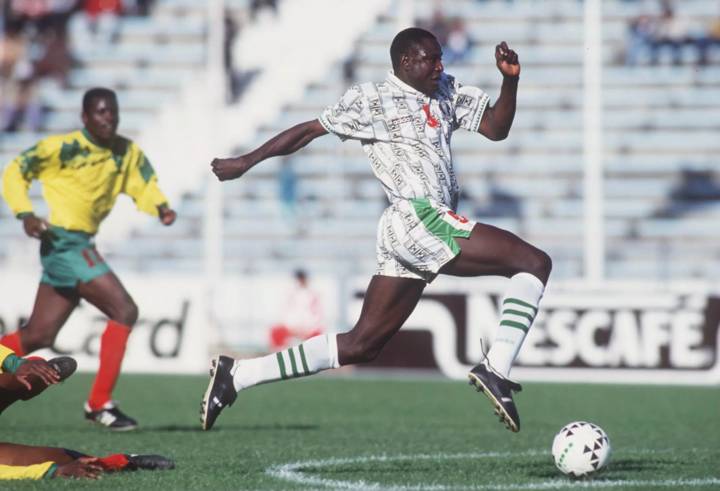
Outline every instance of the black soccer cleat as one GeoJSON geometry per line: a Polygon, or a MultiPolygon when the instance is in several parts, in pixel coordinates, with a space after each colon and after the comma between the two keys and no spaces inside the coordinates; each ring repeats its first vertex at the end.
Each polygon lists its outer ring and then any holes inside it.
{"type": "Polygon", "coordinates": [[[128,470],[169,470],[175,468],[175,463],[173,460],[163,456],[157,455],[146,455],[130,454],[126,456],[128,460],[128,470]]]}
{"type": "Polygon", "coordinates": [[[121,412],[114,401],[109,401],[101,409],[93,411],[86,402],[84,409],[85,418],[90,421],[106,427],[111,430],[121,432],[135,430],[138,426],[137,421],[121,412]]]}
{"type": "Polygon", "coordinates": [[[210,430],[213,426],[216,419],[224,408],[233,404],[237,397],[237,392],[234,387],[231,371],[234,363],[233,359],[227,356],[219,355],[212,360],[210,371],[211,379],[201,404],[201,421],[203,430],[210,430]]]}
{"type": "Polygon", "coordinates": [[[504,423],[508,429],[517,433],[520,429],[520,418],[513,400],[512,391],[518,392],[522,390],[521,385],[501,376],[484,363],[481,363],[473,368],[468,375],[471,385],[475,386],[478,391],[482,391],[489,398],[495,409],[495,413],[500,417],[500,421],[504,423]]]}
{"type": "Polygon", "coordinates": [[[76,371],[77,367],[77,363],[75,359],[67,356],[60,356],[48,360],[48,364],[57,372],[61,382],[68,378],[76,371]]]}

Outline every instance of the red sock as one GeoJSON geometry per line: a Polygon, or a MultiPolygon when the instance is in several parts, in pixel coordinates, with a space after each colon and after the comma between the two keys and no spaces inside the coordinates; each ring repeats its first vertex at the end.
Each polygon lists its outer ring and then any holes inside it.
{"type": "Polygon", "coordinates": [[[98,410],[104,406],[112,397],[112,392],[119,375],[125,351],[127,340],[131,330],[128,326],[109,320],[105,330],[101,337],[100,350],[99,358],[100,358],[99,368],[92,388],[89,396],[88,403],[92,410],[98,410]]]}
{"type": "Polygon", "coordinates": [[[100,464],[105,471],[118,471],[122,470],[126,468],[129,462],[127,456],[123,454],[112,454],[98,459],[100,464]]]}
{"type": "Polygon", "coordinates": [[[27,354],[23,348],[22,349],[19,330],[12,333],[4,336],[0,340],[0,344],[1,344],[14,351],[17,356],[23,356],[27,354]]]}

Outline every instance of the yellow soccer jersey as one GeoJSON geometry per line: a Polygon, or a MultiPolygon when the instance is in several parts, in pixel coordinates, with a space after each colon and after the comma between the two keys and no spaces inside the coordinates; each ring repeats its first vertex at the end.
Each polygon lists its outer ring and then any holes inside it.
{"type": "Polygon", "coordinates": [[[16,466],[0,465],[0,480],[22,480],[26,479],[31,480],[36,480],[43,479],[48,473],[48,472],[56,463],[49,461],[44,463],[25,466],[16,466]]]}
{"type": "Polygon", "coordinates": [[[102,147],[94,143],[85,129],[62,135],[49,136],[19,155],[7,166],[3,175],[3,195],[15,215],[32,211],[32,204],[28,196],[28,190],[34,178],[42,182],[43,194],[50,211],[48,219],[51,224],[65,229],[95,234],[100,224],[114,206],[118,194],[125,193],[133,199],[138,209],[154,216],[158,216],[157,206],[167,203],[167,199],[158,187],[157,178],[151,164],[137,145],[124,137],[117,136],[111,148],[102,147]]]}

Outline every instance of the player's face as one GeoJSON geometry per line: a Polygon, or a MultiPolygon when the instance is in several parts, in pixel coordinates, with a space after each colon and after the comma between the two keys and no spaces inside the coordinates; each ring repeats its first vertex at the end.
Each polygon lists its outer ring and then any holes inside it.
{"type": "Polygon", "coordinates": [[[91,100],[88,110],[83,112],[82,117],[83,122],[86,129],[97,141],[103,144],[110,143],[115,136],[119,122],[119,112],[117,100],[113,97],[96,97],[91,100]]]}
{"type": "Polygon", "coordinates": [[[442,62],[442,51],[440,46],[434,38],[425,38],[416,43],[410,50],[408,54],[403,58],[403,65],[408,81],[411,86],[429,96],[432,96],[438,87],[440,79],[444,69],[442,62]]]}

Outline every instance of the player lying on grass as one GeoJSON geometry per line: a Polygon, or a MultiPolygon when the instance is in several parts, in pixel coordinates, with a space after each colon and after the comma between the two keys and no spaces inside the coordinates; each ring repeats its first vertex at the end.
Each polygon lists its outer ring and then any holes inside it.
{"type": "MultiPolygon", "coordinates": [[[[38,479],[54,477],[77,477],[98,478],[101,472],[111,471],[145,469],[174,469],[174,462],[164,457],[155,455],[141,455],[115,454],[99,458],[76,451],[62,448],[31,446],[0,442],[0,480],[13,479],[38,479]]],[[[19,357],[11,350],[0,344],[0,413],[19,400],[27,400],[38,395],[51,385],[64,381],[75,372],[78,363],[71,357],[58,357],[47,361],[40,359],[27,359],[19,357]]]]}
{"type": "Polygon", "coordinates": [[[0,480],[31,479],[44,479],[58,477],[86,478],[97,479],[105,472],[136,470],[157,470],[172,469],[176,466],[171,459],[157,455],[114,454],[103,457],[97,457],[73,450],[63,448],[23,445],[0,442],[0,480]]]}
{"type": "Polygon", "coordinates": [[[439,273],[457,276],[499,275],[509,278],[496,337],[486,358],[469,372],[470,382],[487,395],[501,419],[513,431],[519,431],[520,423],[512,392],[520,390],[520,385],[509,379],[509,372],[535,316],[551,270],[550,256],[509,232],[456,215],[459,192],[450,149],[451,132],[461,128],[497,141],[507,137],[514,117],[520,69],[518,55],[503,42],[495,47],[495,63],[503,78],[500,96],[492,107],[487,94],[477,87],[463,86],[444,71],[441,48],[434,35],[422,29],[411,28],[398,33],[389,49],[393,68],[384,81],[352,86],[336,105],[327,108],[318,119],[302,123],[284,131],[250,153],[231,159],[215,159],[212,163],[213,172],[223,181],[238,178],[259,162],[271,157],[293,153],[320,136],[331,132],[343,140],[358,139],[371,162],[371,168],[381,182],[391,204],[380,217],[376,250],[378,266],[366,292],[359,320],[349,332],[316,336],[295,347],[264,357],[237,361],[223,355],[213,359],[212,377],[201,407],[202,428],[210,430],[221,411],[235,401],[238,391],[262,383],[298,377],[341,366],[371,361],[410,316],[426,287],[439,273]]]}
{"type": "Polygon", "coordinates": [[[94,87],[84,94],[82,104],[83,129],[66,134],[49,136],[23,152],[7,165],[3,174],[3,195],[15,216],[21,221],[26,235],[39,241],[39,252],[43,269],[32,313],[23,328],[0,337],[0,344],[8,347],[21,356],[43,348],[51,347],[59,331],[82,299],[96,307],[108,318],[100,342],[98,371],[84,407],[85,418],[115,431],[127,431],[137,428],[138,422],[121,411],[111,395],[119,377],[129,335],[139,315],[138,307],[119,279],[95,248],[94,238],[102,222],[112,209],[119,194],[131,196],[139,210],[157,217],[163,225],[171,225],[177,218],[159,187],[153,167],[138,145],[117,133],[120,118],[117,96],[111,89],[94,87]],[[49,213],[48,219],[36,216],[28,192],[34,180],[41,181],[49,213]]]}

